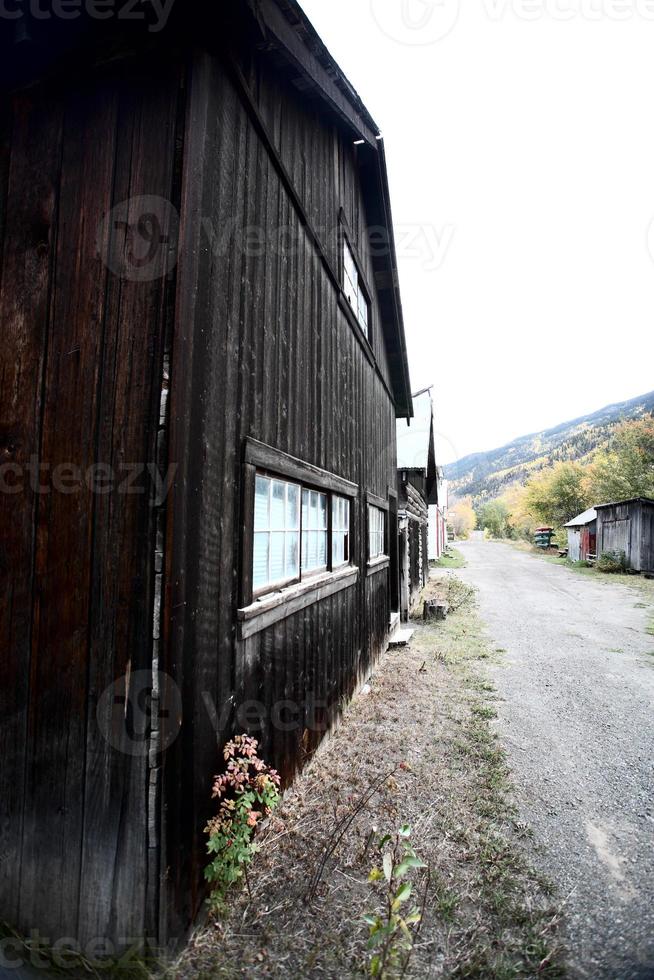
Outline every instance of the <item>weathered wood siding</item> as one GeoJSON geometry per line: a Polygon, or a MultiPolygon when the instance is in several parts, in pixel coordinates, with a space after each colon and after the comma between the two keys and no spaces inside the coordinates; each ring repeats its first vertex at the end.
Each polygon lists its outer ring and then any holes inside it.
{"type": "MultiPolygon", "coordinates": [[[[96,238],[111,207],[132,195],[151,194],[173,199],[179,69],[141,59],[120,73],[32,90],[6,102],[5,158],[0,367],[0,461],[16,465],[20,491],[0,494],[0,632],[3,638],[0,662],[0,917],[25,930],[35,927],[51,938],[105,936],[119,926],[122,935],[144,931],[147,839],[144,817],[147,757],[129,755],[107,743],[96,715],[101,695],[118,677],[151,666],[153,514],[143,475],[138,479],[146,494],[92,493],[85,482],[68,491],[34,492],[27,467],[41,466],[41,484],[50,487],[57,466],[76,467],[83,476],[98,462],[112,467],[121,483],[126,475],[123,465],[153,462],[169,284],[163,279],[141,284],[119,279],[108,272],[96,238]]],[[[111,729],[111,707],[102,727],[111,729]]]]}
{"type": "Polygon", "coordinates": [[[626,558],[627,566],[637,571],[651,571],[654,567],[654,503],[639,500],[623,502],[598,508],[597,535],[597,545],[598,553],[624,551],[626,558]]]}
{"type": "Polygon", "coordinates": [[[419,601],[421,593],[429,578],[428,534],[429,530],[429,510],[424,494],[425,476],[415,472],[404,479],[408,472],[400,470],[398,477],[399,505],[408,515],[407,533],[408,545],[406,580],[407,607],[404,611],[405,618],[419,601]]]}
{"type": "Polygon", "coordinates": [[[6,106],[0,171],[3,340],[0,371],[0,459],[25,468],[33,455],[46,466],[151,465],[164,454],[177,473],[166,506],[165,536],[157,538],[157,514],[148,493],[0,494],[0,627],[6,645],[1,659],[0,918],[50,936],[183,938],[203,899],[204,825],[212,810],[211,785],[223,740],[235,731],[250,730],[261,739],[262,754],[290,781],[387,642],[390,605],[389,568],[367,570],[367,491],[386,501],[395,482],[395,412],[373,267],[365,251],[367,201],[372,191],[359,174],[376,149],[355,150],[351,133],[309,105],[262,51],[253,58],[208,54],[127,61],[79,80],[34,88],[6,106]],[[351,558],[360,571],[348,588],[244,640],[239,639],[236,614],[242,599],[245,497],[243,451],[248,436],[355,483],[351,558]],[[102,224],[116,204],[152,194],[181,214],[179,262],[164,276],[141,282],[107,270],[97,232],[129,239],[121,225],[102,224]],[[151,671],[157,664],[181,696],[181,732],[160,765],[130,743],[107,739],[116,707],[102,696],[113,684],[119,702],[138,670],[151,671]],[[372,302],[371,342],[368,346],[342,304],[338,215],[342,209],[364,263],[372,302]],[[170,422],[161,443],[159,429],[162,376],[171,358],[170,422]],[[164,552],[162,637],[153,618],[157,551],[164,552]],[[307,217],[325,228],[323,246],[307,226],[307,217]],[[252,247],[248,228],[265,242],[252,247]]]}
{"type": "Polygon", "coordinates": [[[572,528],[567,531],[568,537],[568,558],[572,561],[580,561],[581,557],[581,528],[572,528]]]}
{"type": "Polygon", "coordinates": [[[229,731],[250,729],[261,737],[261,753],[289,779],[308,755],[387,640],[390,607],[388,569],[367,576],[366,490],[386,499],[395,476],[395,409],[386,384],[387,373],[378,314],[373,291],[373,349],[379,352],[378,364],[342,308],[331,272],[341,273],[336,253],[331,271],[306,228],[286,178],[308,210],[324,207],[324,220],[337,230],[339,209],[361,200],[356,169],[333,165],[334,158],[351,158],[351,139],[316,112],[302,111],[297,94],[279,86],[277,75],[263,57],[255,72],[204,55],[195,63],[191,78],[176,341],[173,357],[172,454],[181,467],[171,500],[171,577],[167,666],[183,692],[185,721],[180,738],[166,756],[167,849],[170,931],[186,927],[201,902],[201,873],[206,859],[201,831],[211,811],[210,776],[218,767],[218,745],[229,731]],[[241,642],[236,635],[236,610],[240,602],[243,446],[248,436],[356,483],[352,559],[361,571],[355,585],[241,642]],[[284,702],[292,703],[292,727],[274,722],[273,711],[284,702]],[[263,233],[263,248],[243,249],[243,229],[263,233]],[[216,733],[206,699],[216,706],[224,729],[216,733]],[[227,248],[207,239],[207,230],[228,235],[227,248]],[[281,228],[292,248],[278,247],[281,228]],[[243,715],[250,707],[256,720],[249,725],[243,715]],[[274,118],[257,115],[262,102],[274,118]]]}
{"type": "Polygon", "coordinates": [[[654,502],[650,504],[643,502],[642,507],[641,548],[641,571],[645,571],[650,572],[654,571],[654,502]]]}

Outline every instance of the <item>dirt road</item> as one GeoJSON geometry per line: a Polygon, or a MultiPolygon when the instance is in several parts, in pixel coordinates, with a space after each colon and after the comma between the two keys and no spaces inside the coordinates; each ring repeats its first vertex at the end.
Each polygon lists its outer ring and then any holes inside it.
{"type": "Polygon", "coordinates": [[[478,588],[481,612],[494,643],[505,652],[502,666],[492,669],[500,697],[500,733],[505,740],[524,818],[533,827],[537,865],[555,882],[566,905],[570,973],[575,977],[632,980],[654,977],[654,637],[645,632],[653,610],[642,608],[644,597],[638,589],[603,578],[588,577],[501,544],[474,540],[459,546],[469,564],[457,574],[478,588]]]}

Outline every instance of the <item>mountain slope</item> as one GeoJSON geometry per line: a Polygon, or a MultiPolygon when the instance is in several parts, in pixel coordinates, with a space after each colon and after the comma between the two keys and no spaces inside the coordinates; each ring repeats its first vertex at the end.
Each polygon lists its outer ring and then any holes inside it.
{"type": "Polygon", "coordinates": [[[521,437],[504,446],[486,453],[472,454],[445,468],[451,491],[457,497],[472,496],[475,503],[499,497],[511,484],[521,483],[543,467],[558,461],[583,459],[608,442],[614,429],[620,422],[654,413],[654,391],[629,401],[611,405],[589,415],[564,423],[551,429],[521,437]]]}

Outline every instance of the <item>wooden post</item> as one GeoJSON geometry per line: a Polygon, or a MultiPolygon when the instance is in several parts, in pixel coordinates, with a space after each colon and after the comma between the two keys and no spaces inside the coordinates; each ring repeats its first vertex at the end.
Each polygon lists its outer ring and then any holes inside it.
{"type": "Polygon", "coordinates": [[[436,600],[426,600],[424,606],[423,617],[425,621],[436,620],[445,620],[447,615],[448,609],[447,605],[436,600]]]}

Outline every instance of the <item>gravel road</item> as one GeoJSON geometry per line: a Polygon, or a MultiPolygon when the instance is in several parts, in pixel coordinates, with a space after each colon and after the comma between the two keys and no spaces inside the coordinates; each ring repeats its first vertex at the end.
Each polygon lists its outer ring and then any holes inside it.
{"type": "Polygon", "coordinates": [[[638,607],[646,600],[638,587],[583,575],[500,544],[476,539],[458,545],[469,565],[456,574],[479,589],[480,608],[494,645],[506,651],[502,666],[492,669],[501,700],[499,726],[514,773],[519,808],[534,831],[536,865],[556,884],[564,901],[570,974],[574,977],[631,980],[654,977],[654,637],[645,632],[653,611],[638,607]]]}

